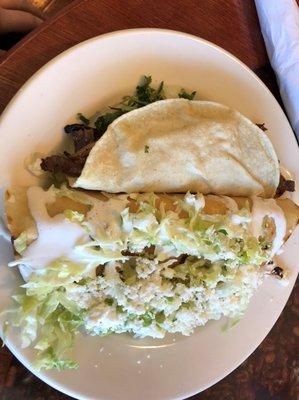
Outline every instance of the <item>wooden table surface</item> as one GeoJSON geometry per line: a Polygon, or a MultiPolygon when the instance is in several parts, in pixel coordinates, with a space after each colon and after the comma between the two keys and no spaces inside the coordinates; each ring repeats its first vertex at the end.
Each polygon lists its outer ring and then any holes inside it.
{"type": "MultiPolygon", "coordinates": [[[[191,33],[213,42],[229,51],[239,58],[260,76],[280,102],[280,100],[274,75],[269,63],[261,34],[253,0],[78,0],[71,3],[49,19],[37,30],[31,33],[7,53],[0,65],[0,114],[17,91],[30,76],[53,57],[77,43],[94,36],[121,29],[141,27],[153,27],[173,29],[191,33]]],[[[299,299],[298,290],[294,290],[284,311],[273,329],[256,351],[235,371],[213,387],[193,397],[197,400],[299,400],[299,325],[298,321],[299,311],[299,299]]],[[[0,352],[0,400],[64,400],[69,398],[46,385],[24,368],[9,352],[5,347],[0,352]]],[[[51,0],[53,9],[57,6],[71,2],[66,0],[51,0]]]]}

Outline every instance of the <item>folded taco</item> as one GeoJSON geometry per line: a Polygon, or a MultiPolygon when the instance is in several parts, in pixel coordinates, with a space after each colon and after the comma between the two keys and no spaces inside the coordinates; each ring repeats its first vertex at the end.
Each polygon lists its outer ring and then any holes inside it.
{"type": "Polygon", "coordinates": [[[91,150],[81,173],[74,186],[92,190],[103,190],[114,193],[123,192],[129,193],[134,192],[199,192],[205,194],[209,193],[238,196],[258,195],[264,197],[270,197],[274,195],[279,182],[279,166],[276,154],[270,141],[265,133],[248,119],[236,111],[217,103],[202,101],[191,101],[183,99],[170,99],[156,102],[147,106],[130,112],[116,119],[108,128],[104,135],[95,144],[91,150]]]}

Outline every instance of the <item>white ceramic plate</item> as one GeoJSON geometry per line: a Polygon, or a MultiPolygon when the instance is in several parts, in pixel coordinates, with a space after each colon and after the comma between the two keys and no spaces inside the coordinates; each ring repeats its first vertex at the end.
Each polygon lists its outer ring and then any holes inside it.
{"type": "MultiPolygon", "coordinates": [[[[18,93],[2,115],[0,130],[0,186],[31,183],[32,178],[24,170],[23,159],[33,152],[47,153],[60,144],[63,136],[62,127],[68,122],[73,120],[78,111],[90,113],[112,103],[123,95],[131,93],[141,75],[150,73],[156,82],[163,80],[171,86],[197,90],[199,97],[219,102],[235,108],[256,122],[264,122],[281,161],[298,181],[299,175],[299,151],[291,129],[285,116],[273,96],[263,84],[245,65],[217,46],[187,34],[161,30],[144,29],[117,32],[92,39],[78,45],[60,55],[36,73],[18,93]]],[[[9,333],[8,346],[25,366],[46,382],[59,390],[79,399],[148,400],[181,399],[200,391],[215,383],[236,368],[260,343],[272,327],[282,310],[292,289],[296,276],[299,235],[298,230],[288,242],[279,262],[291,270],[291,281],[288,287],[282,287],[273,279],[268,279],[252,300],[247,313],[238,325],[226,333],[221,332],[224,321],[212,322],[189,337],[169,337],[164,340],[137,340],[125,335],[102,338],[88,337],[78,337],[74,354],[80,363],[80,370],[61,372],[36,372],[32,366],[33,352],[21,350],[17,333],[9,333]]],[[[0,278],[0,309],[6,305],[12,292],[17,288],[18,275],[16,270],[10,270],[4,266],[12,256],[11,246],[2,240],[0,278]]],[[[293,198],[298,201],[299,196],[297,192],[293,198]]]]}

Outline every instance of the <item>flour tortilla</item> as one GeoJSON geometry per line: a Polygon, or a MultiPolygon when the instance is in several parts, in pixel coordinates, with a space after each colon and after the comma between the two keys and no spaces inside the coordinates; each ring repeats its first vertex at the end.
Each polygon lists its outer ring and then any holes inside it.
{"type": "Polygon", "coordinates": [[[264,132],[248,119],[236,111],[217,103],[202,101],[191,101],[183,99],[170,99],[157,102],[125,114],[113,122],[91,150],[80,177],[75,181],[74,186],[86,189],[104,191],[112,193],[125,192],[177,192],[184,193],[188,191],[236,196],[249,196],[255,194],[264,197],[273,197],[279,182],[279,166],[276,154],[270,141],[264,132]]]}
{"type": "MultiPolygon", "coordinates": [[[[9,230],[13,240],[19,237],[22,233],[26,233],[27,239],[27,244],[29,244],[38,238],[38,233],[35,221],[31,214],[28,203],[27,194],[28,187],[24,187],[12,187],[6,190],[4,198],[5,214],[5,220],[8,230],[9,230]]],[[[84,214],[89,210],[88,206],[64,196],[60,197],[58,195],[54,202],[47,204],[47,210],[50,216],[52,217],[67,210],[72,210],[84,214]]]]}

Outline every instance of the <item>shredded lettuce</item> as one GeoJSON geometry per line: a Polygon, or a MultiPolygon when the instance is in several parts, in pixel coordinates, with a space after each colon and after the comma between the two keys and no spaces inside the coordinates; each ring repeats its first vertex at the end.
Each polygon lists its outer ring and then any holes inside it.
{"type": "Polygon", "coordinates": [[[37,359],[35,365],[38,370],[44,369],[47,370],[51,370],[55,369],[59,371],[69,369],[77,369],[79,366],[78,362],[75,361],[70,359],[62,359],[58,358],[57,353],[52,349],[54,348],[50,347],[45,350],[45,351],[40,353],[37,357],[37,359]]]}
{"type": "Polygon", "coordinates": [[[27,241],[28,239],[27,234],[26,232],[22,232],[14,241],[13,244],[16,251],[18,253],[21,255],[26,249],[27,247],[27,241]]]}
{"type": "Polygon", "coordinates": [[[214,262],[227,259],[230,263],[251,263],[258,265],[267,259],[269,255],[261,245],[257,239],[251,236],[249,228],[250,218],[244,219],[247,210],[240,210],[241,222],[235,223],[236,213],[233,220],[232,215],[222,215],[218,214],[208,215],[201,212],[204,205],[204,199],[202,195],[192,195],[188,193],[183,200],[178,201],[178,211],[164,211],[159,216],[156,208],[150,204],[145,205],[144,199],[142,200],[138,211],[132,214],[127,208],[121,213],[126,242],[130,251],[138,252],[149,246],[154,245],[161,249],[166,247],[175,254],[188,254],[214,262]],[[188,218],[180,215],[181,209],[188,213],[188,218]]]}
{"type": "Polygon", "coordinates": [[[62,185],[58,188],[51,186],[49,190],[52,190],[54,194],[58,197],[65,197],[70,198],[70,199],[86,205],[92,206],[93,202],[91,197],[86,194],[82,192],[71,189],[64,184],[65,185],[62,185]]]}
{"type": "Polygon", "coordinates": [[[36,365],[38,369],[42,368],[47,369],[56,369],[77,368],[78,364],[76,362],[64,357],[65,353],[72,348],[75,336],[79,328],[83,325],[84,321],[85,310],[79,308],[77,304],[66,296],[67,286],[58,285],[53,278],[53,274],[50,273],[50,276],[33,274],[30,278],[29,282],[23,285],[23,293],[12,297],[19,304],[13,313],[12,325],[21,329],[21,343],[23,348],[33,345],[37,352],[36,365]]]}
{"type": "MultiPolygon", "coordinates": [[[[72,210],[66,210],[64,214],[71,221],[80,224],[92,238],[90,242],[77,246],[76,251],[84,264],[89,264],[89,269],[105,262],[119,260],[124,262],[121,252],[127,250],[134,252],[142,252],[144,248],[155,245],[161,253],[161,248],[175,255],[186,254],[206,259],[214,263],[223,259],[233,263],[251,263],[258,265],[269,257],[269,253],[271,249],[271,243],[265,244],[265,240],[260,242],[251,235],[249,227],[250,221],[250,212],[247,206],[241,209],[225,215],[217,214],[209,215],[202,211],[205,205],[204,197],[200,194],[195,195],[187,193],[183,199],[177,199],[176,210],[166,211],[162,200],[158,208],[156,207],[157,195],[153,194],[132,194],[137,203],[137,212],[132,212],[126,207],[120,214],[120,234],[115,238],[109,229],[105,229],[99,225],[95,229],[90,225],[94,222],[88,220],[88,216],[72,210]]],[[[95,200],[86,194],[74,191],[64,186],[59,189],[52,188],[57,196],[65,196],[87,205],[92,209],[95,200]]]]}
{"type": "Polygon", "coordinates": [[[64,214],[67,219],[72,222],[76,222],[80,223],[83,222],[85,217],[84,214],[80,213],[79,212],[68,209],[64,211],[64,214]]]}
{"type": "MultiPolygon", "coordinates": [[[[178,198],[173,210],[168,210],[162,198],[157,208],[157,196],[153,194],[139,194],[131,195],[137,202],[136,212],[132,212],[128,207],[117,213],[118,234],[113,233],[109,226],[109,219],[106,226],[99,225],[97,220],[89,220],[89,212],[84,214],[68,209],[64,211],[65,218],[82,226],[87,234],[85,239],[74,246],[74,260],[60,258],[31,274],[28,281],[21,287],[22,292],[13,298],[19,306],[11,313],[13,325],[20,328],[22,347],[33,346],[37,354],[36,368],[55,369],[77,368],[78,364],[67,355],[81,326],[90,334],[106,335],[115,332],[132,332],[138,336],[163,337],[166,331],[190,334],[195,327],[203,324],[209,319],[218,319],[221,313],[213,308],[213,295],[219,303],[233,298],[230,311],[226,315],[238,318],[246,308],[251,292],[251,286],[257,286],[260,264],[268,259],[271,248],[267,236],[257,239],[251,235],[249,227],[251,220],[250,212],[247,206],[240,210],[235,209],[225,214],[204,214],[205,201],[203,195],[187,193],[184,198],[178,198]],[[252,283],[244,282],[244,275],[257,280],[252,283]],[[100,275],[95,276],[99,266],[101,270],[100,275]]],[[[85,194],[63,187],[49,189],[59,198],[64,196],[93,208],[96,200],[85,194]]],[[[14,242],[17,252],[22,256],[27,247],[27,235],[24,231],[14,242]]],[[[27,264],[25,255],[9,265],[27,264]]]]}

